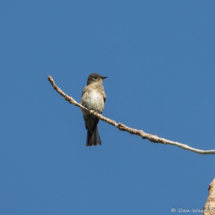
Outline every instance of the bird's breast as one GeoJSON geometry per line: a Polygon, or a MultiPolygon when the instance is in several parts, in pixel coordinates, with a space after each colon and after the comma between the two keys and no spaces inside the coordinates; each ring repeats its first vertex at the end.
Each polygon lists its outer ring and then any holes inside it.
{"type": "Polygon", "coordinates": [[[96,90],[92,90],[87,92],[83,95],[82,100],[82,102],[84,106],[91,110],[96,110],[100,112],[104,109],[104,99],[101,93],[100,93],[96,90]]]}

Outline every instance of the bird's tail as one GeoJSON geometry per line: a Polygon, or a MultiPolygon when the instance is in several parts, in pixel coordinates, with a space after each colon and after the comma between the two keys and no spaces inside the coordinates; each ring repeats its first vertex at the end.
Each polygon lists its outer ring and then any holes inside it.
{"type": "Polygon", "coordinates": [[[87,134],[86,146],[90,146],[95,145],[95,147],[98,143],[100,146],[102,142],[101,141],[98,129],[98,128],[97,126],[93,133],[91,133],[88,129],[87,134]]]}

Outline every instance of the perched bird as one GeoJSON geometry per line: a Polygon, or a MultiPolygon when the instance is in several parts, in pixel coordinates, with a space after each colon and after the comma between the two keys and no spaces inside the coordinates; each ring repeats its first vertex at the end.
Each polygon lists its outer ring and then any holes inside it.
{"type": "MultiPolygon", "coordinates": [[[[94,110],[99,113],[102,113],[105,104],[106,98],[106,96],[103,85],[103,80],[108,77],[104,77],[96,73],[94,73],[89,75],[87,82],[87,86],[83,89],[81,103],[83,106],[91,110],[94,110]]],[[[87,135],[86,146],[90,146],[94,145],[96,146],[97,144],[101,145],[101,141],[97,125],[99,121],[99,119],[90,114],[84,110],[82,108],[82,111],[87,131],[87,135]]]]}

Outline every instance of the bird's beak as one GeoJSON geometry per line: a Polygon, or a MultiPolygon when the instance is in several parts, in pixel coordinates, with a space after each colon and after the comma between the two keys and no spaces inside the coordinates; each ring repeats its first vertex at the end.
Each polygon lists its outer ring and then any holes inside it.
{"type": "Polygon", "coordinates": [[[106,76],[107,77],[102,77],[102,79],[106,79],[108,77],[106,76]]]}

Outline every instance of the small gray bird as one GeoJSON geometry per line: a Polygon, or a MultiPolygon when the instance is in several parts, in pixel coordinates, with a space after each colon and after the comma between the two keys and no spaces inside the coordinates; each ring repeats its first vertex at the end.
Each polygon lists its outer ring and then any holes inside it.
{"type": "MultiPolygon", "coordinates": [[[[99,113],[102,113],[105,104],[106,98],[106,96],[103,85],[103,80],[108,77],[104,77],[96,73],[92,73],[94,74],[90,74],[87,81],[87,85],[84,89],[82,93],[82,95],[81,104],[85,107],[91,110],[94,110],[99,113]]],[[[97,125],[99,121],[100,120],[82,109],[82,111],[87,131],[87,135],[86,146],[90,146],[94,145],[96,146],[97,144],[101,145],[101,140],[99,134],[97,125]]]]}

